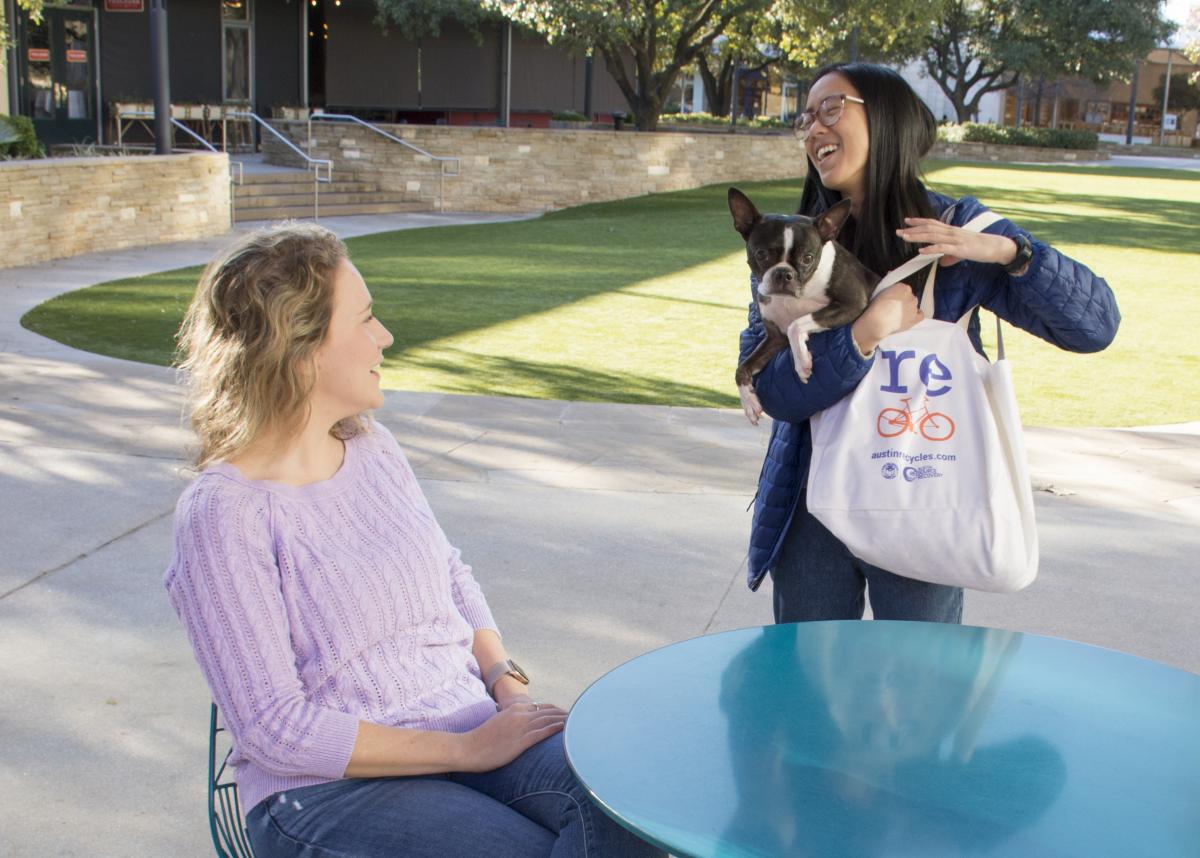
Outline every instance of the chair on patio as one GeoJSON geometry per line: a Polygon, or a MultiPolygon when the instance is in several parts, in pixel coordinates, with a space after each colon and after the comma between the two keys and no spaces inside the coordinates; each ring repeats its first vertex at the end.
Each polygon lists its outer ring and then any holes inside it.
{"type": "Polygon", "coordinates": [[[243,822],[236,784],[226,774],[226,764],[232,749],[222,746],[223,754],[218,749],[218,734],[226,732],[225,728],[218,726],[218,707],[213,703],[210,718],[208,773],[208,815],[213,842],[218,858],[254,858],[243,822]],[[219,767],[217,762],[220,753],[219,767]]]}

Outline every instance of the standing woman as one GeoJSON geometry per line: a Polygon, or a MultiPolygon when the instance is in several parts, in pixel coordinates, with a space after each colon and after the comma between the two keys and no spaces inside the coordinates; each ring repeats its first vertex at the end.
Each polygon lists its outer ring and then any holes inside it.
{"type": "Polygon", "coordinates": [[[567,767],[561,737],[566,712],[530,698],[527,676],[509,659],[482,591],[435,520],[407,460],[390,433],[364,413],[383,404],[378,368],[394,339],[372,312],[371,295],[336,235],[318,226],[292,224],[249,233],[213,261],[202,276],[179,335],[191,396],[191,423],[200,438],[199,475],[185,490],[176,508],[173,557],[165,585],[233,740],[233,765],[256,858],[280,856],[661,856],[621,828],[594,806],[567,767]]]}
{"type": "MultiPolygon", "coordinates": [[[[851,216],[838,238],[868,269],[882,275],[917,254],[945,253],[937,279],[936,317],[953,322],[980,305],[1012,324],[1071,352],[1096,352],[1106,347],[1115,336],[1120,316],[1106,281],[1009,221],[1001,220],[979,234],[960,227],[987,209],[971,196],[956,201],[925,188],[919,177],[920,162],[936,142],[936,124],[929,110],[898,73],[879,65],[854,63],[830,65],[818,71],[795,129],[809,160],[799,213],[813,217],[845,197],[851,200],[851,216]]],[[[810,417],[851,393],[870,368],[876,346],[885,336],[907,329],[923,319],[910,285],[901,282],[884,291],[854,323],[810,336],[814,372],[807,385],[799,382],[789,350],[781,352],[754,380],[757,396],[775,422],[759,484],[750,539],[748,578],[752,590],[771,574],[775,622],[862,618],[866,588],[875,618],[961,622],[962,589],[903,578],[859,560],[808,512],[804,499],[811,453],[810,417]]],[[[739,339],[743,361],[763,335],[762,321],[752,300],[748,325],[739,339]]],[[[972,313],[968,334],[981,354],[978,313],[972,313]]]]}

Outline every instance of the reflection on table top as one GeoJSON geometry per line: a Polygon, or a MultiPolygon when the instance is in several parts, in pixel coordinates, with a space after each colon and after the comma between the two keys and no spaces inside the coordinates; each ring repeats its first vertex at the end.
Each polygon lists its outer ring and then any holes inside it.
{"type": "Polygon", "coordinates": [[[689,640],[640,656],[601,678],[575,703],[565,734],[571,766],[605,811],[642,836],[679,856],[1122,856],[1200,856],[1200,677],[1126,654],[1059,639],[974,627],[874,621],[810,623],[741,630],[689,640]]]}

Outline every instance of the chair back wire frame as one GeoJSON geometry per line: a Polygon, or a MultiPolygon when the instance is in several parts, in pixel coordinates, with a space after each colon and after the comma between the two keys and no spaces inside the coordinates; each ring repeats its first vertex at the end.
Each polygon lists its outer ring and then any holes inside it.
{"type": "Polygon", "coordinates": [[[253,858],[253,854],[243,822],[236,784],[226,769],[228,759],[232,751],[232,747],[225,749],[218,766],[218,734],[228,732],[220,726],[218,709],[215,703],[211,705],[209,739],[208,780],[208,816],[214,847],[218,858],[253,858]]]}

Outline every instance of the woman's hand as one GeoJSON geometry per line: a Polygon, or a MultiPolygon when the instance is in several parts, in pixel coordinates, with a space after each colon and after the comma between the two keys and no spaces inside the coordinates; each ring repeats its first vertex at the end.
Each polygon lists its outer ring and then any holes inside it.
{"type": "Polygon", "coordinates": [[[503,694],[500,689],[498,684],[495,690],[496,696],[496,704],[498,710],[504,710],[515,704],[521,703],[532,704],[533,700],[530,694],[526,691],[514,692],[507,695],[503,694]]]}
{"type": "Polygon", "coordinates": [[[901,282],[892,285],[879,294],[852,325],[852,336],[862,355],[870,355],[881,340],[888,335],[906,330],[924,319],[916,298],[909,284],[901,282]]]}
{"type": "Polygon", "coordinates": [[[1014,260],[1018,251],[1017,243],[1005,236],[982,233],[951,226],[935,219],[923,218],[905,218],[906,227],[895,231],[898,236],[911,243],[925,245],[918,250],[922,255],[944,254],[938,263],[942,266],[951,265],[961,260],[966,260],[1006,265],[1014,260]]]}
{"type": "Polygon", "coordinates": [[[491,771],[511,762],[527,749],[563,729],[568,713],[551,704],[529,702],[510,705],[500,711],[479,727],[463,735],[465,745],[461,771],[482,772],[491,771]]]}

